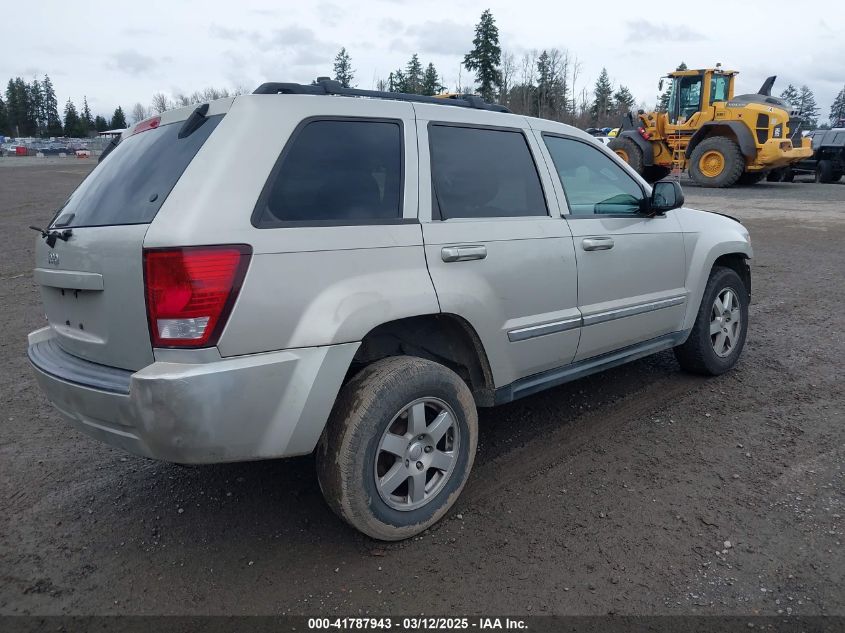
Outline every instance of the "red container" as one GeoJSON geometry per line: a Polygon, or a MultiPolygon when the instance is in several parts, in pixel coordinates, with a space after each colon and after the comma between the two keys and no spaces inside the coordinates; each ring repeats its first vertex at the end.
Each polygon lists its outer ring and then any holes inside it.
{"type": "Polygon", "coordinates": [[[16,155],[19,156],[26,156],[27,154],[27,148],[24,146],[17,146],[16,149],[16,155]]]}

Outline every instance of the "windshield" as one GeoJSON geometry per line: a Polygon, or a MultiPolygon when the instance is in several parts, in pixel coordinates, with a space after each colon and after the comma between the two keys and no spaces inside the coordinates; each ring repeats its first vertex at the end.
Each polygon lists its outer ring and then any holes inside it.
{"type": "Polygon", "coordinates": [[[141,132],[122,140],[70,196],[57,214],[56,226],[71,227],[142,224],[151,222],[188,165],[221,120],[221,115],[207,118],[199,128],[182,139],[177,138],[183,122],[178,122],[141,132]]]}

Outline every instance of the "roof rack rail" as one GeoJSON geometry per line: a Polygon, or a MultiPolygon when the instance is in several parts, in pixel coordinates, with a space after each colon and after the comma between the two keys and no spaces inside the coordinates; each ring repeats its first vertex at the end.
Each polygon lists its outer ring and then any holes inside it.
{"type": "Polygon", "coordinates": [[[260,85],[252,94],[298,94],[333,95],[376,98],[462,107],[508,113],[510,112],[505,106],[487,102],[475,95],[462,95],[458,98],[440,98],[414,94],[345,88],[338,81],[323,77],[318,77],[315,83],[307,84],[269,82],[260,85]]]}

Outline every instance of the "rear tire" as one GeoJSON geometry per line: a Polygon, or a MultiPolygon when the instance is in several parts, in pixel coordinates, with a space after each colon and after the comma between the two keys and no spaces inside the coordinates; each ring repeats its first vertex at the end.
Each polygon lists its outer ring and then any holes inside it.
{"type": "Polygon", "coordinates": [[[744,171],[745,161],[738,145],[731,139],[719,136],[708,138],[700,142],[691,153],[689,165],[689,172],[692,179],[698,184],[704,187],[729,187],[737,183],[744,171]]]}
{"type": "MultiPolygon", "coordinates": [[[[834,169],[833,162],[827,159],[818,161],[815,172],[815,182],[818,183],[826,183],[824,184],[835,182],[833,178],[834,174],[834,169]]],[[[839,174],[839,175],[841,179],[841,174],[839,174]]]]}
{"type": "Polygon", "coordinates": [[[353,527],[373,538],[388,541],[405,539],[418,534],[440,520],[456,501],[466,482],[475,457],[478,436],[476,407],[470,390],[459,376],[443,365],[416,357],[398,356],[380,360],[364,368],[341,390],[317,450],[317,475],[322,492],[331,509],[353,527]]]}
{"type": "Polygon", "coordinates": [[[643,154],[641,149],[634,140],[628,137],[617,137],[609,142],[608,147],[633,168],[638,174],[643,175],[644,171],[643,166],[643,154]]]}
{"type": "Polygon", "coordinates": [[[714,267],[705,289],[696,319],[688,339],[681,345],[674,348],[674,353],[683,370],[693,373],[716,376],[735,367],[744,346],[748,325],[748,312],[749,298],[747,290],[739,275],[732,269],[723,267],[714,267]],[[726,305],[728,296],[731,296],[730,305],[726,305]]]}

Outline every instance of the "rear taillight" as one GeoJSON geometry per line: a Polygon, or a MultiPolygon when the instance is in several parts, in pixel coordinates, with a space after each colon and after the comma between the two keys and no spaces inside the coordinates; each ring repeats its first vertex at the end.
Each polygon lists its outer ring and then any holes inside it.
{"type": "Polygon", "coordinates": [[[642,138],[646,140],[650,140],[650,133],[647,132],[645,128],[639,126],[638,131],[642,138]]]}
{"type": "Polygon", "coordinates": [[[154,347],[206,347],[216,345],[236,299],[247,270],[252,249],[245,245],[214,246],[150,249],[144,251],[145,294],[151,339],[154,347]]]}

